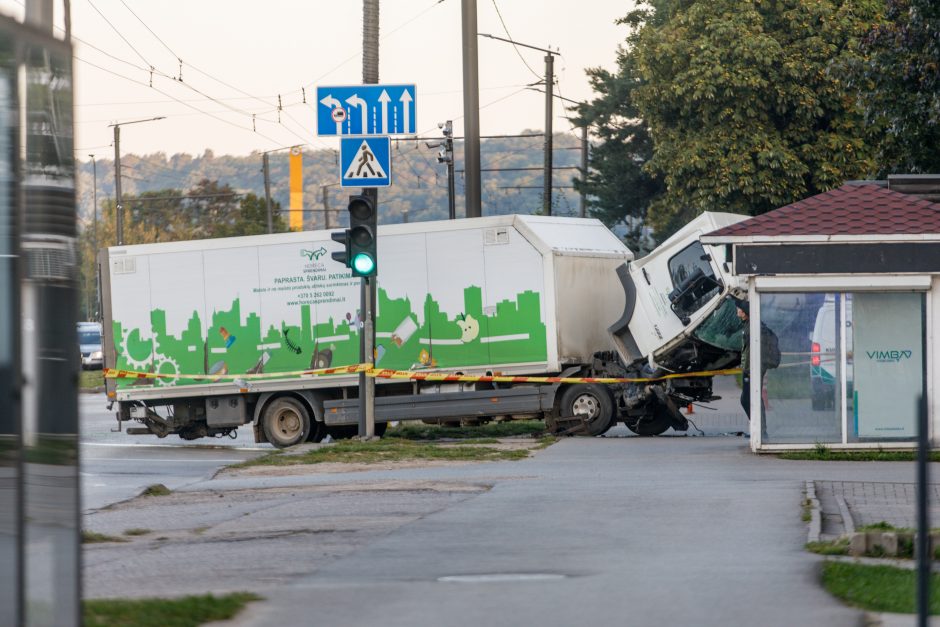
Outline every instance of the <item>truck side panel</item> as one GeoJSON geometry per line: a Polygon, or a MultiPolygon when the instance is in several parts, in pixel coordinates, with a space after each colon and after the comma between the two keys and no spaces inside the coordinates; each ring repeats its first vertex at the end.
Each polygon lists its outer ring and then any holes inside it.
{"type": "MultiPolygon", "coordinates": [[[[171,253],[153,252],[157,246],[147,246],[147,254],[136,254],[135,246],[111,251],[111,309],[115,368],[164,373],[226,374],[294,371],[358,363],[358,281],[328,256],[340,246],[328,238],[328,232],[310,232],[300,238],[268,244],[238,245],[258,238],[192,242],[190,251],[176,244],[171,253]]],[[[458,229],[428,233],[399,233],[380,238],[380,262],[377,301],[377,364],[386,368],[487,368],[495,365],[532,364],[531,373],[546,370],[547,345],[541,257],[510,225],[508,244],[487,246],[485,229],[458,229]]],[[[194,394],[222,392],[191,380],[125,380],[120,380],[119,400],[139,398],[146,389],[192,387],[194,394]]]]}

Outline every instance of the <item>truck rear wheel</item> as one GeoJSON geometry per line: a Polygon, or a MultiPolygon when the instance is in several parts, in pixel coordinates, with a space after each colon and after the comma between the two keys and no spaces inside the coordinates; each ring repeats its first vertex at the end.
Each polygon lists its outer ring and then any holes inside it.
{"type": "Polygon", "coordinates": [[[268,442],[278,448],[284,448],[304,442],[310,431],[310,416],[306,408],[298,399],[287,397],[282,397],[274,400],[265,407],[262,419],[262,427],[268,442]]]}
{"type": "Polygon", "coordinates": [[[562,395],[559,410],[560,418],[579,417],[585,420],[585,428],[578,435],[598,436],[610,429],[614,422],[614,401],[612,395],[606,387],[596,384],[576,384],[567,388],[562,395]]]}

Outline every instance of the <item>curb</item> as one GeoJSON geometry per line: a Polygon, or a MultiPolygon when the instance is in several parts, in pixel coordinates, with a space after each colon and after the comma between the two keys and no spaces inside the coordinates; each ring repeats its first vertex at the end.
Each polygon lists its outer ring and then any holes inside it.
{"type": "Polygon", "coordinates": [[[805,498],[810,502],[810,517],[807,542],[819,542],[821,533],[821,507],[816,495],[814,481],[809,480],[805,482],[805,498]]]}

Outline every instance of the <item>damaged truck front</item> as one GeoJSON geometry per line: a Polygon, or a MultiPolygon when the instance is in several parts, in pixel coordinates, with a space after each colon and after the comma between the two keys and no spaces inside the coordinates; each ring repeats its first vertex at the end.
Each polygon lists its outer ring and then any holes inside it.
{"type": "MultiPolygon", "coordinates": [[[[705,213],[692,221],[645,257],[620,266],[617,271],[626,296],[624,315],[609,328],[617,353],[598,353],[597,369],[614,376],[654,379],[664,376],[732,368],[739,365],[743,326],[728,295],[746,297],[746,285],[730,273],[731,259],[726,259],[724,247],[703,245],[700,241],[702,235],[742,220],[744,216],[720,213],[705,213]]],[[[688,429],[688,421],[679,409],[690,404],[714,400],[711,376],[677,377],[664,380],[626,384],[613,389],[619,416],[629,429],[641,435],[659,435],[671,427],[679,431],[688,429]]]]}

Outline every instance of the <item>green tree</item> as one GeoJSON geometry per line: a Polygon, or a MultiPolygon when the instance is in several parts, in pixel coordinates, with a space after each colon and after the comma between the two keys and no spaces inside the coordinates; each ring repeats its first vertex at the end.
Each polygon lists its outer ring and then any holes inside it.
{"type": "MultiPolygon", "coordinates": [[[[265,234],[267,230],[267,208],[265,199],[249,192],[241,198],[237,212],[231,225],[223,226],[217,230],[217,236],[224,237],[265,234]]],[[[281,207],[279,202],[272,202],[272,224],[274,233],[286,232],[288,227],[281,215],[281,207]]]]}
{"type": "Polygon", "coordinates": [[[860,65],[859,85],[862,92],[867,122],[885,130],[878,145],[877,163],[881,174],[940,172],[940,43],[940,5],[934,0],[888,0],[885,20],[875,25],[862,42],[862,50],[869,58],[860,65]]]}
{"type": "Polygon", "coordinates": [[[578,125],[587,124],[599,141],[592,146],[586,178],[574,177],[574,189],[587,193],[589,213],[611,227],[621,223],[628,226],[627,243],[633,249],[643,249],[648,241],[644,234],[645,219],[651,201],[664,191],[661,178],[642,167],[652,158],[653,145],[648,126],[642,119],[635,100],[636,89],[642,84],[632,47],[633,42],[640,27],[655,16],[653,11],[637,10],[617,22],[630,28],[626,46],[618,49],[616,74],[601,68],[589,68],[587,72],[592,88],[600,95],[593,100],[575,107],[578,125]]]}
{"type": "Polygon", "coordinates": [[[646,166],[653,175],[662,177],[667,191],[651,203],[647,217],[661,238],[703,211],[727,211],[756,215],[872,172],[873,153],[856,94],[846,85],[845,68],[858,58],[858,40],[878,17],[879,0],[708,0],[684,0],[670,3],[647,4],[646,10],[665,14],[642,25],[632,38],[632,54],[640,81],[633,94],[639,114],[648,125],[654,142],[653,156],[646,166]]]}

